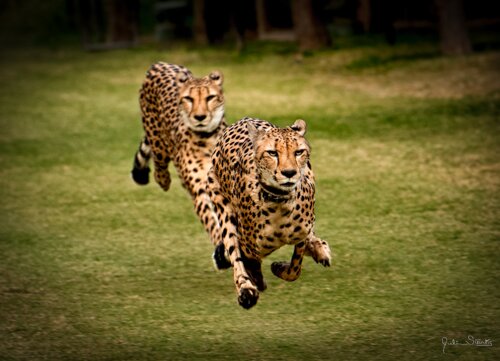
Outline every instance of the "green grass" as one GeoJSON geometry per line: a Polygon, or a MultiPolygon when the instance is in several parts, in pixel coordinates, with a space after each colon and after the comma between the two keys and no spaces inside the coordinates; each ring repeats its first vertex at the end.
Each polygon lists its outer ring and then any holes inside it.
{"type": "Polygon", "coordinates": [[[301,58],[287,53],[238,56],[229,51],[140,49],[105,53],[85,53],[74,50],[20,50],[2,53],[0,72],[0,360],[492,360],[500,358],[500,191],[500,53],[491,51],[454,59],[434,56],[437,50],[424,44],[342,49],[301,58]],[[237,305],[230,272],[213,272],[210,242],[195,216],[189,199],[176,178],[168,194],[157,186],[137,187],[128,175],[141,134],[137,94],[146,69],[157,60],[182,63],[201,76],[216,68],[224,72],[228,120],[233,121],[250,114],[285,126],[300,117],[307,120],[317,182],[317,234],[329,242],[335,255],[333,267],[326,270],[307,259],[300,280],[289,284],[274,277],[269,270],[270,261],[290,258],[291,248],[283,248],[263,263],[269,287],[255,307],[247,312],[237,305]],[[493,339],[493,347],[448,347],[443,355],[441,338],[466,340],[468,336],[493,339]]]}

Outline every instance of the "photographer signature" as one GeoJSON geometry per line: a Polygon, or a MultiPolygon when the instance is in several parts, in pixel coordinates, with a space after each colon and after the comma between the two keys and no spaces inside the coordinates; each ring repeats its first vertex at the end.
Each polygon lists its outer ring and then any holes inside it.
{"type": "Polygon", "coordinates": [[[465,346],[488,347],[492,347],[493,345],[493,340],[489,339],[482,339],[476,338],[471,335],[469,335],[467,339],[468,340],[463,341],[456,339],[449,339],[446,337],[442,337],[443,353],[445,353],[445,350],[447,346],[465,346]]]}

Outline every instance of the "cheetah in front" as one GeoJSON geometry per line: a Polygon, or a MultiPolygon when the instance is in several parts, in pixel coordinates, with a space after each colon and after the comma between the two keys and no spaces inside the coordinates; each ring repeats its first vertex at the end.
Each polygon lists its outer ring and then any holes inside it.
{"type": "Polygon", "coordinates": [[[248,309],[255,305],[261,292],[267,288],[261,270],[262,259],[284,245],[294,245],[294,251],[290,262],[274,262],[271,266],[272,273],[285,281],[294,281],[299,277],[304,254],[312,256],[315,261],[325,266],[330,266],[331,261],[330,248],[326,242],[314,235],[314,205],[315,188],[314,177],[310,163],[310,147],[304,136],[307,124],[302,120],[297,120],[291,127],[279,128],[263,120],[248,118],[243,119],[226,129],[217,143],[212,156],[212,166],[208,175],[208,190],[213,206],[216,227],[211,239],[215,244],[214,260],[218,269],[233,267],[234,278],[239,304],[248,309]]]}

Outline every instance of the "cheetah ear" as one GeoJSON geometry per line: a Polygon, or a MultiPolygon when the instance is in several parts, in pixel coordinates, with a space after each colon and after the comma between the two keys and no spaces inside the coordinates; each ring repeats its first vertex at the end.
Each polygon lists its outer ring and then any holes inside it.
{"type": "Polygon", "coordinates": [[[219,71],[215,70],[209,74],[209,78],[213,81],[214,81],[216,85],[221,86],[222,86],[224,78],[222,73],[219,71]]]}
{"type": "Polygon", "coordinates": [[[260,131],[257,128],[252,122],[247,122],[247,128],[249,135],[249,137],[252,141],[253,143],[258,136],[260,131]]]}
{"type": "Polygon", "coordinates": [[[177,75],[177,81],[181,84],[182,84],[186,83],[189,78],[188,74],[186,72],[182,71],[180,71],[177,75]]]}
{"type": "Polygon", "coordinates": [[[302,136],[304,136],[306,132],[307,126],[305,121],[301,119],[297,119],[294,123],[294,124],[290,126],[290,128],[297,132],[302,136]]]}

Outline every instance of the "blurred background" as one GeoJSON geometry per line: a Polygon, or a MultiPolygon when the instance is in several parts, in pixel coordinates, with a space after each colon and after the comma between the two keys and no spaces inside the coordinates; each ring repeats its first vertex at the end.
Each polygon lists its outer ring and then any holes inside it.
{"type": "Polygon", "coordinates": [[[233,47],[239,51],[244,51],[248,45],[260,41],[276,41],[288,44],[291,50],[305,52],[321,49],[341,47],[345,38],[351,39],[364,34],[363,40],[382,39],[389,44],[395,44],[413,37],[421,37],[439,42],[441,52],[447,55],[467,54],[474,50],[495,49],[499,47],[500,7],[498,1],[482,0],[244,0],[239,1],[221,0],[54,0],[48,1],[26,0],[3,0],[0,4],[0,40],[3,47],[17,47],[29,45],[57,46],[81,44],[84,49],[91,51],[133,47],[146,44],[172,45],[181,42],[189,42],[198,45],[213,45],[233,47]]]}

